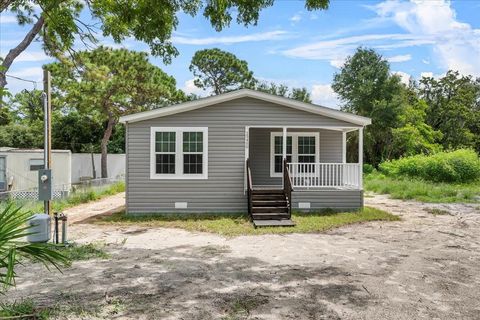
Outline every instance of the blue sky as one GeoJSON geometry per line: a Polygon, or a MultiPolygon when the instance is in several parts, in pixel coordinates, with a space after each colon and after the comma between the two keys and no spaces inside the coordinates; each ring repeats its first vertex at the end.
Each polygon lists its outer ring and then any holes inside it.
{"type": "MultiPolygon", "coordinates": [[[[248,62],[250,68],[258,78],[294,86],[305,86],[311,92],[314,102],[337,108],[339,103],[330,86],[334,73],[338,71],[347,56],[353,53],[357,47],[362,46],[374,48],[390,61],[392,72],[399,73],[406,82],[410,76],[418,80],[422,75],[440,76],[450,69],[458,70],[464,74],[480,75],[480,1],[363,1],[332,1],[330,8],[326,11],[307,12],[302,1],[277,1],[274,6],[262,12],[257,26],[244,27],[234,24],[218,34],[202,16],[192,17],[181,14],[179,27],[174,34],[173,41],[181,54],[168,65],[164,65],[161,59],[152,57],[151,61],[176,78],[179,88],[202,95],[209,94],[194,87],[193,77],[188,68],[194,52],[201,49],[217,47],[231,52],[248,62]]],[[[39,43],[34,43],[13,65],[8,74],[34,80],[41,80],[41,65],[52,61],[43,54],[39,43]]],[[[5,12],[0,18],[0,55],[4,56],[24,35],[29,29],[16,25],[14,17],[5,12]]],[[[134,50],[148,50],[147,46],[130,39],[119,45],[108,39],[102,39],[101,44],[119,46],[134,50]]],[[[10,90],[15,93],[32,85],[8,78],[10,90]]]]}

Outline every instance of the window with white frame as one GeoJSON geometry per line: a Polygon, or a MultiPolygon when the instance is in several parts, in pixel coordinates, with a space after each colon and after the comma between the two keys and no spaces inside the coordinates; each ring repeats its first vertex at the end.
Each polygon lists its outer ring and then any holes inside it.
{"type": "MultiPolygon", "coordinates": [[[[287,134],[287,162],[292,163],[315,163],[319,161],[319,132],[293,132],[287,134]]],[[[271,132],[271,154],[270,177],[281,177],[283,170],[283,132],[271,132]]]]}
{"type": "Polygon", "coordinates": [[[151,179],[208,179],[208,128],[200,127],[187,128],[183,127],[166,128],[160,127],[151,127],[151,179]]]}

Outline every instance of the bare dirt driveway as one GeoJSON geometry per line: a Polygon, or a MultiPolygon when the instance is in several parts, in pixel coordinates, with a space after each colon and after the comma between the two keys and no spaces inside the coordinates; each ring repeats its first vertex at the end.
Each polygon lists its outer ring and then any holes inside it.
{"type": "Polygon", "coordinates": [[[102,226],[86,224],[73,224],[70,235],[79,242],[106,241],[111,259],[76,262],[62,274],[48,272],[39,266],[29,266],[17,271],[21,276],[16,289],[9,291],[7,298],[14,299],[29,297],[42,305],[62,304],[69,311],[61,318],[106,319],[480,319],[480,205],[454,204],[448,205],[398,201],[384,196],[365,198],[366,205],[377,207],[402,216],[402,222],[375,222],[344,227],[320,234],[305,234],[246,236],[227,238],[211,234],[190,232],[174,229],[102,226]],[[435,215],[425,210],[443,214],[435,215]]]}

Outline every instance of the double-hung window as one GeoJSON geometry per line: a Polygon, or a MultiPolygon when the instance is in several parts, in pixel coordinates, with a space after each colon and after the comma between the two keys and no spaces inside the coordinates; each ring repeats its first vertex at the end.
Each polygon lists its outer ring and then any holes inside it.
{"type": "Polygon", "coordinates": [[[190,128],[180,127],[167,128],[161,127],[151,127],[151,152],[150,175],[151,179],[208,179],[208,128],[202,127],[194,127],[190,128]]]}
{"type": "MultiPolygon", "coordinates": [[[[319,133],[315,132],[292,132],[287,134],[287,149],[286,158],[288,163],[315,163],[319,161],[319,133]]],[[[270,177],[281,177],[283,170],[283,132],[271,132],[271,154],[270,177]]]]}

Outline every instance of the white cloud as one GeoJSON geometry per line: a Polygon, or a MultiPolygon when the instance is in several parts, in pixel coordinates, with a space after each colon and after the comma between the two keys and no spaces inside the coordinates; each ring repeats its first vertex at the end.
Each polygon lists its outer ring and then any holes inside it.
{"type": "Polygon", "coordinates": [[[407,55],[398,55],[386,58],[391,63],[401,62],[405,62],[411,60],[412,58],[413,57],[409,54],[405,54],[407,55]]]}
{"type": "MultiPolygon", "coordinates": [[[[458,70],[462,73],[467,74],[480,75],[480,29],[475,29],[467,23],[462,22],[457,19],[455,10],[451,6],[451,2],[446,0],[414,1],[409,2],[396,0],[387,0],[376,5],[366,6],[378,15],[373,20],[378,25],[383,25],[386,21],[395,23],[405,31],[404,33],[384,34],[369,34],[332,38],[296,47],[283,51],[284,55],[298,58],[329,61],[333,65],[338,65],[338,62],[350,55],[360,46],[365,46],[384,51],[417,46],[430,46],[440,65],[444,68],[458,70]]],[[[391,62],[407,61],[408,54],[389,58],[391,62]]]]}
{"type": "Polygon", "coordinates": [[[294,15],[289,19],[292,23],[296,23],[302,20],[302,17],[300,13],[298,13],[294,15]]]}
{"type": "Polygon", "coordinates": [[[393,71],[392,73],[399,76],[401,80],[401,82],[405,84],[406,85],[408,85],[411,78],[412,78],[410,74],[400,71],[393,71]]]}
{"type": "Polygon", "coordinates": [[[6,24],[17,23],[17,20],[15,16],[9,15],[0,15],[0,24],[6,24]]]}
{"type": "Polygon", "coordinates": [[[428,65],[429,63],[430,65],[430,61],[427,59],[422,59],[422,61],[423,63],[428,65]]]}
{"type": "Polygon", "coordinates": [[[43,51],[32,51],[34,52],[23,51],[15,60],[15,62],[24,62],[39,61],[43,61],[52,59],[52,58],[47,56],[43,51]]]}
{"type": "Polygon", "coordinates": [[[474,29],[470,24],[458,21],[455,10],[451,6],[451,2],[446,0],[401,2],[392,0],[383,2],[375,6],[371,7],[382,19],[387,19],[392,21],[411,34],[419,35],[424,38],[434,40],[433,47],[434,54],[438,57],[440,63],[444,68],[458,70],[462,73],[476,75],[480,75],[480,29],[474,29]]]}
{"type": "Polygon", "coordinates": [[[336,68],[341,69],[339,68],[343,67],[345,60],[343,59],[335,59],[330,61],[330,65],[336,68]]]}
{"type": "Polygon", "coordinates": [[[256,33],[248,35],[230,36],[217,37],[197,38],[191,38],[179,36],[172,36],[172,42],[176,44],[199,45],[229,44],[239,43],[246,42],[253,42],[275,40],[286,38],[289,34],[288,32],[280,30],[275,31],[256,33]]]}
{"type": "Polygon", "coordinates": [[[434,43],[433,40],[415,35],[407,34],[367,34],[334,39],[324,40],[290,49],[283,52],[287,56],[316,60],[322,60],[333,61],[331,60],[343,61],[346,57],[354,52],[354,50],[360,46],[367,46],[375,48],[380,48],[387,49],[387,46],[399,48],[404,47],[409,47],[413,45],[421,45],[434,43]]]}
{"type": "Polygon", "coordinates": [[[200,96],[207,96],[208,94],[208,92],[200,88],[196,87],[194,83],[194,79],[190,79],[190,80],[185,81],[184,86],[182,89],[186,94],[194,94],[200,96]]]}
{"type": "Polygon", "coordinates": [[[426,77],[434,77],[433,73],[431,72],[421,72],[421,78],[426,77]]]}
{"type": "Polygon", "coordinates": [[[341,108],[340,107],[340,101],[338,97],[332,88],[330,84],[313,84],[311,91],[311,96],[313,103],[337,109],[341,108]]]}

